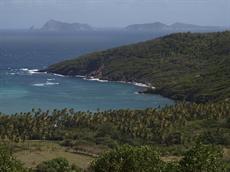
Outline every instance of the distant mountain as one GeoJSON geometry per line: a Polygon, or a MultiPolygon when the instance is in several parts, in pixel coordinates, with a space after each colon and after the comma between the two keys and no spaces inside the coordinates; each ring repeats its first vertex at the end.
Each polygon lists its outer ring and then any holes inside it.
{"type": "Polygon", "coordinates": [[[129,31],[144,32],[167,32],[171,33],[178,32],[199,32],[216,31],[221,31],[226,30],[226,28],[217,26],[202,26],[190,24],[180,23],[175,23],[171,25],[167,25],[159,22],[156,22],[154,23],[138,24],[130,25],[125,28],[125,30],[129,31]]]}
{"type": "Polygon", "coordinates": [[[156,23],[139,24],[130,25],[125,28],[126,30],[133,31],[157,31],[168,30],[168,25],[158,22],[154,22],[156,23]]]}
{"type": "MultiPolygon", "coordinates": [[[[124,32],[122,31],[145,33],[162,33],[166,34],[180,32],[209,32],[224,31],[230,28],[215,26],[202,26],[190,24],[180,23],[175,23],[171,25],[168,25],[160,22],[156,22],[154,23],[138,24],[128,25],[128,26],[124,28],[120,28],[112,29],[114,31],[119,31],[124,32]]],[[[55,20],[50,20],[44,24],[39,30],[38,28],[39,31],[56,32],[68,32],[87,31],[111,31],[111,28],[95,28],[87,24],[77,23],[68,23],[55,20]]],[[[32,31],[37,31],[37,29],[32,28],[34,29],[29,29],[32,31]]]]}
{"type": "Polygon", "coordinates": [[[89,25],[87,24],[77,23],[67,23],[54,20],[50,20],[44,24],[40,30],[42,31],[57,32],[67,32],[84,31],[89,31],[94,29],[89,25]]]}
{"type": "Polygon", "coordinates": [[[221,30],[225,30],[225,28],[224,27],[216,26],[203,26],[190,24],[180,23],[175,23],[169,26],[172,29],[178,31],[176,30],[183,31],[188,31],[186,30],[191,31],[210,31],[208,30],[212,31],[221,30]]]}

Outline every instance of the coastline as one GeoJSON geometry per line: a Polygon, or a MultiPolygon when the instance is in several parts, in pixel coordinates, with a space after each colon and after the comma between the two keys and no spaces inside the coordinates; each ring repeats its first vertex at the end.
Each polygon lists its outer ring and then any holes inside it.
{"type": "MultiPolygon", "coordinates": [[[[100,82],[102,83],[111,82],[127,84],[133,85],[142,88],[146,88],[135,93],[142,94],[153,94],[160,95],[167,98],[171,99],[175,101],[186,101],[200,103],[205,103],[207,98],[197,99],[193,99],[189,97],[186,97],[186,95],[179,95],[174,93],[170,90],[166,89],[158,88],[155,87],[150,84],[143,83],[139,82],[122,81],[113,80],[109,80],[101,79],[97,77],[84,75],[70,75],[62,74],[51,72],[47,70],[42,70],[32,69],[22,68],[20,70],[29,74],[37,74],[41,73],[46,74],[51,74],[55,76],[62,77],[72,77],[79,78],[84,80],[100,82]]],[[[57,83],[56,83],[52,83],[50,84],[57,85],[57,83]]],[[[40,85],[35,85],[38,86],[42,86],[40,85]]],[[[42,84],[44,84],[43,82],[42,84]]],[[[45,84],[47,84],[46,82],[45,84]]]]}
{"type": "Polygon", "coordinates": [[[155,90],[157,88],[149,84],[142,83],[136,82],[120,81],[105,80],[91,76],[77,75],[74,76],[78,78],[83,78],[83,80],[93,81],[102,82],[114,82],[128,84],[134,85],[139,87],[143,87],[149,89],[155,90]]]}
{"type": "MultiPolygon", "coordinates": [[[[100,82],[113,82],[117,83],[130,84],[144,89],[137,92],[134,94],[151,94],[160,95],[166,98],[172,99],[174,101],[185,101],[185,97],[181,97],[176,94],[175,94],[169,90],[161,89],[151,85],[152,84],[148,84],[139,82],[134,82],[118,80],[109,80],[101,79],[97,77],[84,75],[74,74],[76,75],[61,74],[53,72],[50,72],[50,71],[46,69],[47,70],[40,70],[38,71],[39,73],[52,74],[56,76],[65,77],[74,77],[79,78],[84,80],[100,82]]],[[[195,102],[197,101],[190,100],[186,100],[187,101],[195,102]]],[[[198,102],[200,102],[199,100],[198,102]]]]}
{"type": "MultiPolygon", "coordinates": [[[[65,77],[74,77],[79,78],[84,80],[100,82],[104,83],[107,82],[113,82],[118,83],[129,84],[142,88],[146,88],[143,90],[141,90],[135,93],[136,94],[151,94],[160,95],[166,98],[172,99],[174,101],[184,101],[185,99],[173,94],[172,92],[161,89],[159,89],[155,87],[150,84],[148,84],[137,82],[123,81],[107,80],[101,79],[93,76],[81,75],[66,75],[50,72],[46,70],[41,70],[43,71],[37,71],[41,73],[52,74],[56,76],[65,77]]],[[[193,101],[191,100],[191,102],[195,102],[193,101]]],[[[185,100],[188,101],[190,100],[185,100]]]]}
{"type": "Polygon", "coordinates": [[[156,90],[156,87],[152,86],[151,84],[147,84],[138,82],[120,81],[108,80],[98,78],[93,76],[81,75],[65,75],[57,73],[50,72],[43,70],[36,69],[20,68],[22,69],[18,69],[24,72],[28,72],[27,73],[32,75],[33,74],[37,74],[41,73],[46,74],[51,74],[55,76],[62,77],[73,77],[80,78],[84,80],[91,81],[101,82],[104,83],[109,82],[113,82],[127,84],[133,85],[139,87],[146,88],[146,90],[137,92],[139,93],[143,93],[143,94],[147,93],[147,89],[148,91],[149,89],[153,91],[154,90],[156,90]]]}

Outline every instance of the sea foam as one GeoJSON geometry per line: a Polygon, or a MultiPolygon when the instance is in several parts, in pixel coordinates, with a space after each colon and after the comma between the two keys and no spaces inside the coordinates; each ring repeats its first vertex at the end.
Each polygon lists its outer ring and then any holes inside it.
{"type": "Polygon", "coordinates": [[[32,74],[30,75],[34,74],[39,73],[38,71],[40,70],[36,69],[31,69],[25,68],[21,68],[20,71],[22,71],[28,74],[32,74]]]}
{"type": "Polygon", "coordinates": [[[65,75],[57,74],[55,73],[52,75],[60,77],[65,77],[65,75]]]}
{"type": "Polygon", "coordinates": [[[104,82],[110,82],[107,80],[102,80],[98,78],[90,77],[88,78],[86,77],[82,79],[90,81],[104,82]]]}
{"type": "Polygon", "coordinates": [[[44,83],[39,83],[33,84],[33,86],[42,87],[46,86],[59,85],[60,83],[55,82],[57,83],[53,82],[50,82],[48,81],[44,83]]]}

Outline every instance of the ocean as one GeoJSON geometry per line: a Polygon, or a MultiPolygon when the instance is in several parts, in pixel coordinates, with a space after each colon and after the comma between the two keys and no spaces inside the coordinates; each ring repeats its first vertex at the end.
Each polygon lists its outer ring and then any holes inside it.
{"type": "Polygon", "coordinates": [[[139,94],[137,92],[145,88],[130,84],[92,80],[86,80],[82,78],[62,76],[53,74],[37,73],[36,70],[45,68],[51,64],[67,59],[73,58],[83,54],[115,47],[122,45],[143,41],[159,35],[133,34],[110,32],[95,32],[67,34],[68,33],[39,33],[20,31],[0,31],[0,112],[8,114],[19,112],[30,112],[32,108],[46,110],[51,109],[73,108],[76,110],[85,111],[89,110],[93,111],[100,110],[128,108],[133,109],[140,109],[152,107],[162,107],[166,105],[172,105],[174,101],[159,95],[153,95],[139,94]]]}

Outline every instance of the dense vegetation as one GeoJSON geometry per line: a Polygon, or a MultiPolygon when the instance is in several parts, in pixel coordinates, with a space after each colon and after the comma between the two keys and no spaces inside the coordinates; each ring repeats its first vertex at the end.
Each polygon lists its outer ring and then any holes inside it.
{"type": "Polygon", "coordinates": [[[209,103],[205,104],[185,103],[180,103],[174,106],[170,106],[159,109],[131,110],[115,110],[92,112],[76,112],[72,109],[68,109],[49,111],[44,112],[40,110],[32,110],[32,112],[9,115],[0,115],[0,134],[1,140],[5,141],[12,140],[17,142],[25,140],[61,140],[63,145],[77,148],[81,145],[93,144],[94,145],[103,145],[107,147],[113,148],[120,144],[127,143],[133,145],[153,144],[158,145],[191,145],[196,139],[200,139],[204,143],[211,143],[223,145],[230,145],[230,102],[223,102],[221,103],[209,103]]]}
{"type": "MultiPolygon", "coordinates": [[[[31,112],[8,115],[0,114],[0,135],[2,143],[17,142],[21,142],[25,140],[48,140],[57,141],[61,145],[73,150],[78,153],[86,154],[95,157],[100,157],[95,162],[109,163],[102,165],[106,168],[110,168],[109,164],[114,166],[119,169],[119,164],[116,159],[110,159],[115,162],[102,161],[104,156],[116,156],[117,151],[121,145],[126,144],[137,146],[147,145],[155,147],[152,153],[147,147],[134,149],[131,146],[127,153],[125,148],[121,148],[122,152],[126,155],[130,154],[131,158],[127,160],[130,164],[130,168],[141,168],[142,161],[156,163],[160,167],[154,166],[154,168],[167,169],[175,169],[174,172],[185,172],[192,168],[201,168],[200,172],[214,171],[221,164],[219,160],[223,160],[221,154],[217,151],[212,150],[209,154],[209,149],[196,147],[189,151],[188,150],[198,141],[204,144],[210,144],[222,146],[226,148],[230,146],[230,102],[225,102],[200,104],[192,103],[180,103],[159,109],[131,110],[114,110],[91,112],[76,112],[72,109],[55,110],[51,111],[32,110],[31,112]],[[164,163],[159,157],[170,156],[185,157],[177,163],[164,163]],[[154,156],[147,161],[144,159],[139,159],[135,160],[135,156],[139,157],[154,156]],[[100,156],[105,150],[111,150],[111,153],[100,156]],[[159,154],[155,155],[156,150],[159,154]],[[209,157],[210,160],[204,159],[209,157]],[[159,165],[163,162],[163,166],[159,165]]],[[[59,168],[59,164],[70,170],[81,170],[71,165],[63,159],[55,159],[55,160],[42,163],[36,169],[46,169],[59,168]]],[[[10,157],[6,162],[9,160],[14,161],[9,163],[23,169],[22,164],[10,157]]],[[[96,164],[90,166],[99,172],[102,167],[96,164]]],[[[146,164],[145,167],[148,172],[153,167],[146,164]]],[[[225,163],[230,162],[226,158],[225,163]]],[[[122,154],[117,155],[124,156],[122,154]]]]}
{"type": "Polygon", "coordinates": [[[157,88],[154,90],[147,90],[147,92],[159,93],[165,96],[175,99],[192,101],[197,102],[203,102],[225,100],[229,100],[230,94],[230,32],[220,32],[218,33],[177,33],[153,40],[137,44],[107,50],[90,54],[71,60],[65,61],[51,66],[45,71],[67,75],[82,75],[93,76],[102,79],[117,81],[139,82],[149,84],[157,88]]]}

